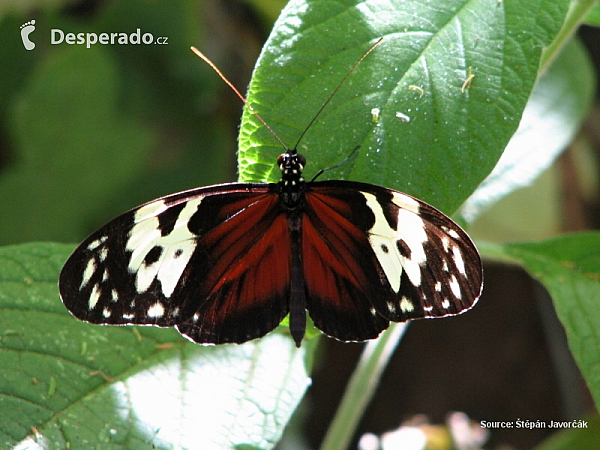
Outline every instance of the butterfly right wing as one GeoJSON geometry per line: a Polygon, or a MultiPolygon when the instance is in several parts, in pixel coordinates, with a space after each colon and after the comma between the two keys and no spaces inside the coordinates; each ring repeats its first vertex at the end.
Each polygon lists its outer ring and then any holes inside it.
{"type": "Polygon", "coordinates": [[[148,203],[118,217],[88,237],[71,255],[62,270],[59,281],[60,294],[64,304],[75,317],[92,323],[122,325],[128,324],[174,326],[185,336],[198,343],[244,342],[261,336],[274,329],[288,312],[289,284],[289,239],[285,216],[280,211],[273,185],[232,183],[178,193],[148,203]]]}
{"type": "Polygon", "coordinates": [[[388,326],[389,321],[402,322],[413,319],[441,317],[459,314],[469,309],[478,301],[483,285],[482,265],[477,249],[467,234],[447,216],[430,205],[397,191],[364,183],[337,180],[312,183],[307,193],[303,230],[303,246],[304,268],[307,291],[307,308],[316,326],[328,335],[343,341],[361,341],[375,337],[388,326]]]}

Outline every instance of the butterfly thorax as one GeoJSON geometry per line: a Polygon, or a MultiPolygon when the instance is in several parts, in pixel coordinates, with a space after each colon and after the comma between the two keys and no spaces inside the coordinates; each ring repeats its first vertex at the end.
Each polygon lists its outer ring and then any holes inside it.
{"type": "Polygon", "coordinates": [[[305,181],[302,174],[306,161],[305,157],[294,150],[288,150],[287,152],[280,155],[277,162],[282,174],[278,184],[281,203],[286,210],[293,210],[301,206],[304,193],[305,181]]]}

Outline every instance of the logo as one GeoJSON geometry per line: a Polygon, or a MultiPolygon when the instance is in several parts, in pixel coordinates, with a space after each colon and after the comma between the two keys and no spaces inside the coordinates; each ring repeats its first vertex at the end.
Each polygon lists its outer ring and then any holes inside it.
{"type": "Polygon", "coordinates": [[[119,33],[114,32],[97,34],[93,32],[89,33],[66,33],[60,29],[51,29],[51,44],[56,45],[64,42],[67,44],[85,44],[88,48],[97,43],[105,45],[109,44],[113,45],[117,44],[122,45],[130,44],[135,45],[143,44],[147,45],[152,44],[166,45],[168,42],[168,37],[163,36],[155,38],[153,34],[147,32],[142,34],[141,29],[137,28],[135,32],[129,34],[121,32],[119,33]]]}
{"type": "MultiPolygon", "coordinates": [[[[163,45],[168,45],[168,37],[164,36],[155,37],[152,33],[146,32],[143,33],[139,27],[133,33],[117,32],[103,32],[98,34],[94,32],[81,33],[65,32],[60,29],[50,29],[50,44],[55,45],[65,43],[70,45],[77,44],[84,44],[87,48],[91,48],[94,44],[111,45],[139,45],[143,44],[148,45],[152,44],[163,45]]],[[[33,50],[37,45],[30,40],[30,35],[36,28],[34,19],[20,25],[21,39],[26,50],[33,50]]]]}
{"type": "Polygon", "coordinates": [[[20,27],[21,31],[21,36],[23,44],[26,50],[33,50],[36,44],[29,39],[30,34],[35,30],[35,19],[25,23],[20,27]]]}

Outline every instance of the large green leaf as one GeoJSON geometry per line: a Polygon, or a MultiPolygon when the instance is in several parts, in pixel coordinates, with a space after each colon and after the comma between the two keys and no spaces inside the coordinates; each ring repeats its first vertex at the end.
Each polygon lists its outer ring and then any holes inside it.
{"type": "Polygon", "coordinates": [[[307,387],[308,379],[304,360],[305,348],[297,350],[289,337],[274,333],[263,339],[240,345],[205,347],[188,342],[172,330],[126,327],[102,327],[83,323],[70,316],[60,301],[56,284],[59,269],[72,247],[62,245],[30,244],[0,249],[0,448],[12,448],[21,442],[24,449],[36,442],[46,448],[95,448],[102,443],[104,449],[149,449],[196,448],[201,449],[246,448],[265,449],[273,447],[307,387]]]}
{"type": "MultiPolygon", "coordinates": [[[[311,0],[292,0],[284,10],[259,59],[249,93],[249,101],[288,146],[294,146],[302,133],[342,78],[380,36],[385,40],[351,75],[300,143],[299,150],[309,158],[308,178],[318,170],[340,161],[360,145],[358,157],[324,176],[360,180],[403,190],[450,212],[456,209],[491,170],[517,127],[537,75],[542,48],[550,43],[560,28],[568,7],[568,0],[538,0],[526,2],[488,0],[420,2],[353,0],[330,2],[311,0]],[[381,111],[374,117],[373,108],[381,111]]],[[[241,128],[239,161],[242,179],[276,180],[279,173],[273,162],[282,148],[247,110],[241,128]]]]}
{"type": "Polygon", "coordinates": [[[563,236],[538,243],[524,243],[506,244],[502,246],[482,246],[484,254],[514,258],[534,277],[543,283],[552,297],[557,314],[563,325],[567,335],[569,346],[595,400],[596,404],[600,406],[600,313],[600,238],[600,234],[592,232],[563,236]]]}

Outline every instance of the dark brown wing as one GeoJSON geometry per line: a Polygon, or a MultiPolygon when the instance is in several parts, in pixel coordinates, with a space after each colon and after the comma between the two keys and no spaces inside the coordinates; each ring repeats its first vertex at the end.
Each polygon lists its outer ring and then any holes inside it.
{"type": "Polygon", "coordinates": [[[59,281],[60,293],[65,306],[79,319],[94,323],[123,325],[128,324],[174,326],[189,339],[201,343],[241,342],[264,335],[276,327],[288,311],[290,243],[285,217],[281,212],[273,185],[233,183],[188,191],[155,200],[118,217],[87,238],[73,253],[63,267],[59,281]]]}
{"type": "Polygon", "coordinates": [[[305,215],[303,225],[303,249],[305,280],[307,293],[307,308],[316,326],[331,336],[344,341],[358,341],[375,337],[388,326],[388,321],[405,321],[411,319],[448,316],[461,313],[471,308],[479,298],[483,282],[481,261],[475,246],[465,232],[447,216],[429,205],[400,192],[362,183],[342,181],[312,182],[306,196],[305,215]]]}
{"type": "MultiPolygon", "coordinates": [[[[228,206],[237,213],[201,235],[198,240],[197,251],[190,263],[189,273],[193,276],[179,295],[197,297],[200,305],[192,317],[176,326],[181,333],[196,342],[222,343],[227,342],[241,343],[264,335],[278,326],[289,310],[291,253],[289,233],[286,218],[279,208],[277,195],[269,193],[253,201],[252,205],[240,208],[241,204],[234,203],[228,206]]],[[[221,199],[215,199],[213,215],[218,219],[228,215],[224,210],[221,199]]],[[[204,215],[208,211],[199,211],[204,215]]],[[[189,225],[194,229],[194,222],[189,225]]]]}

